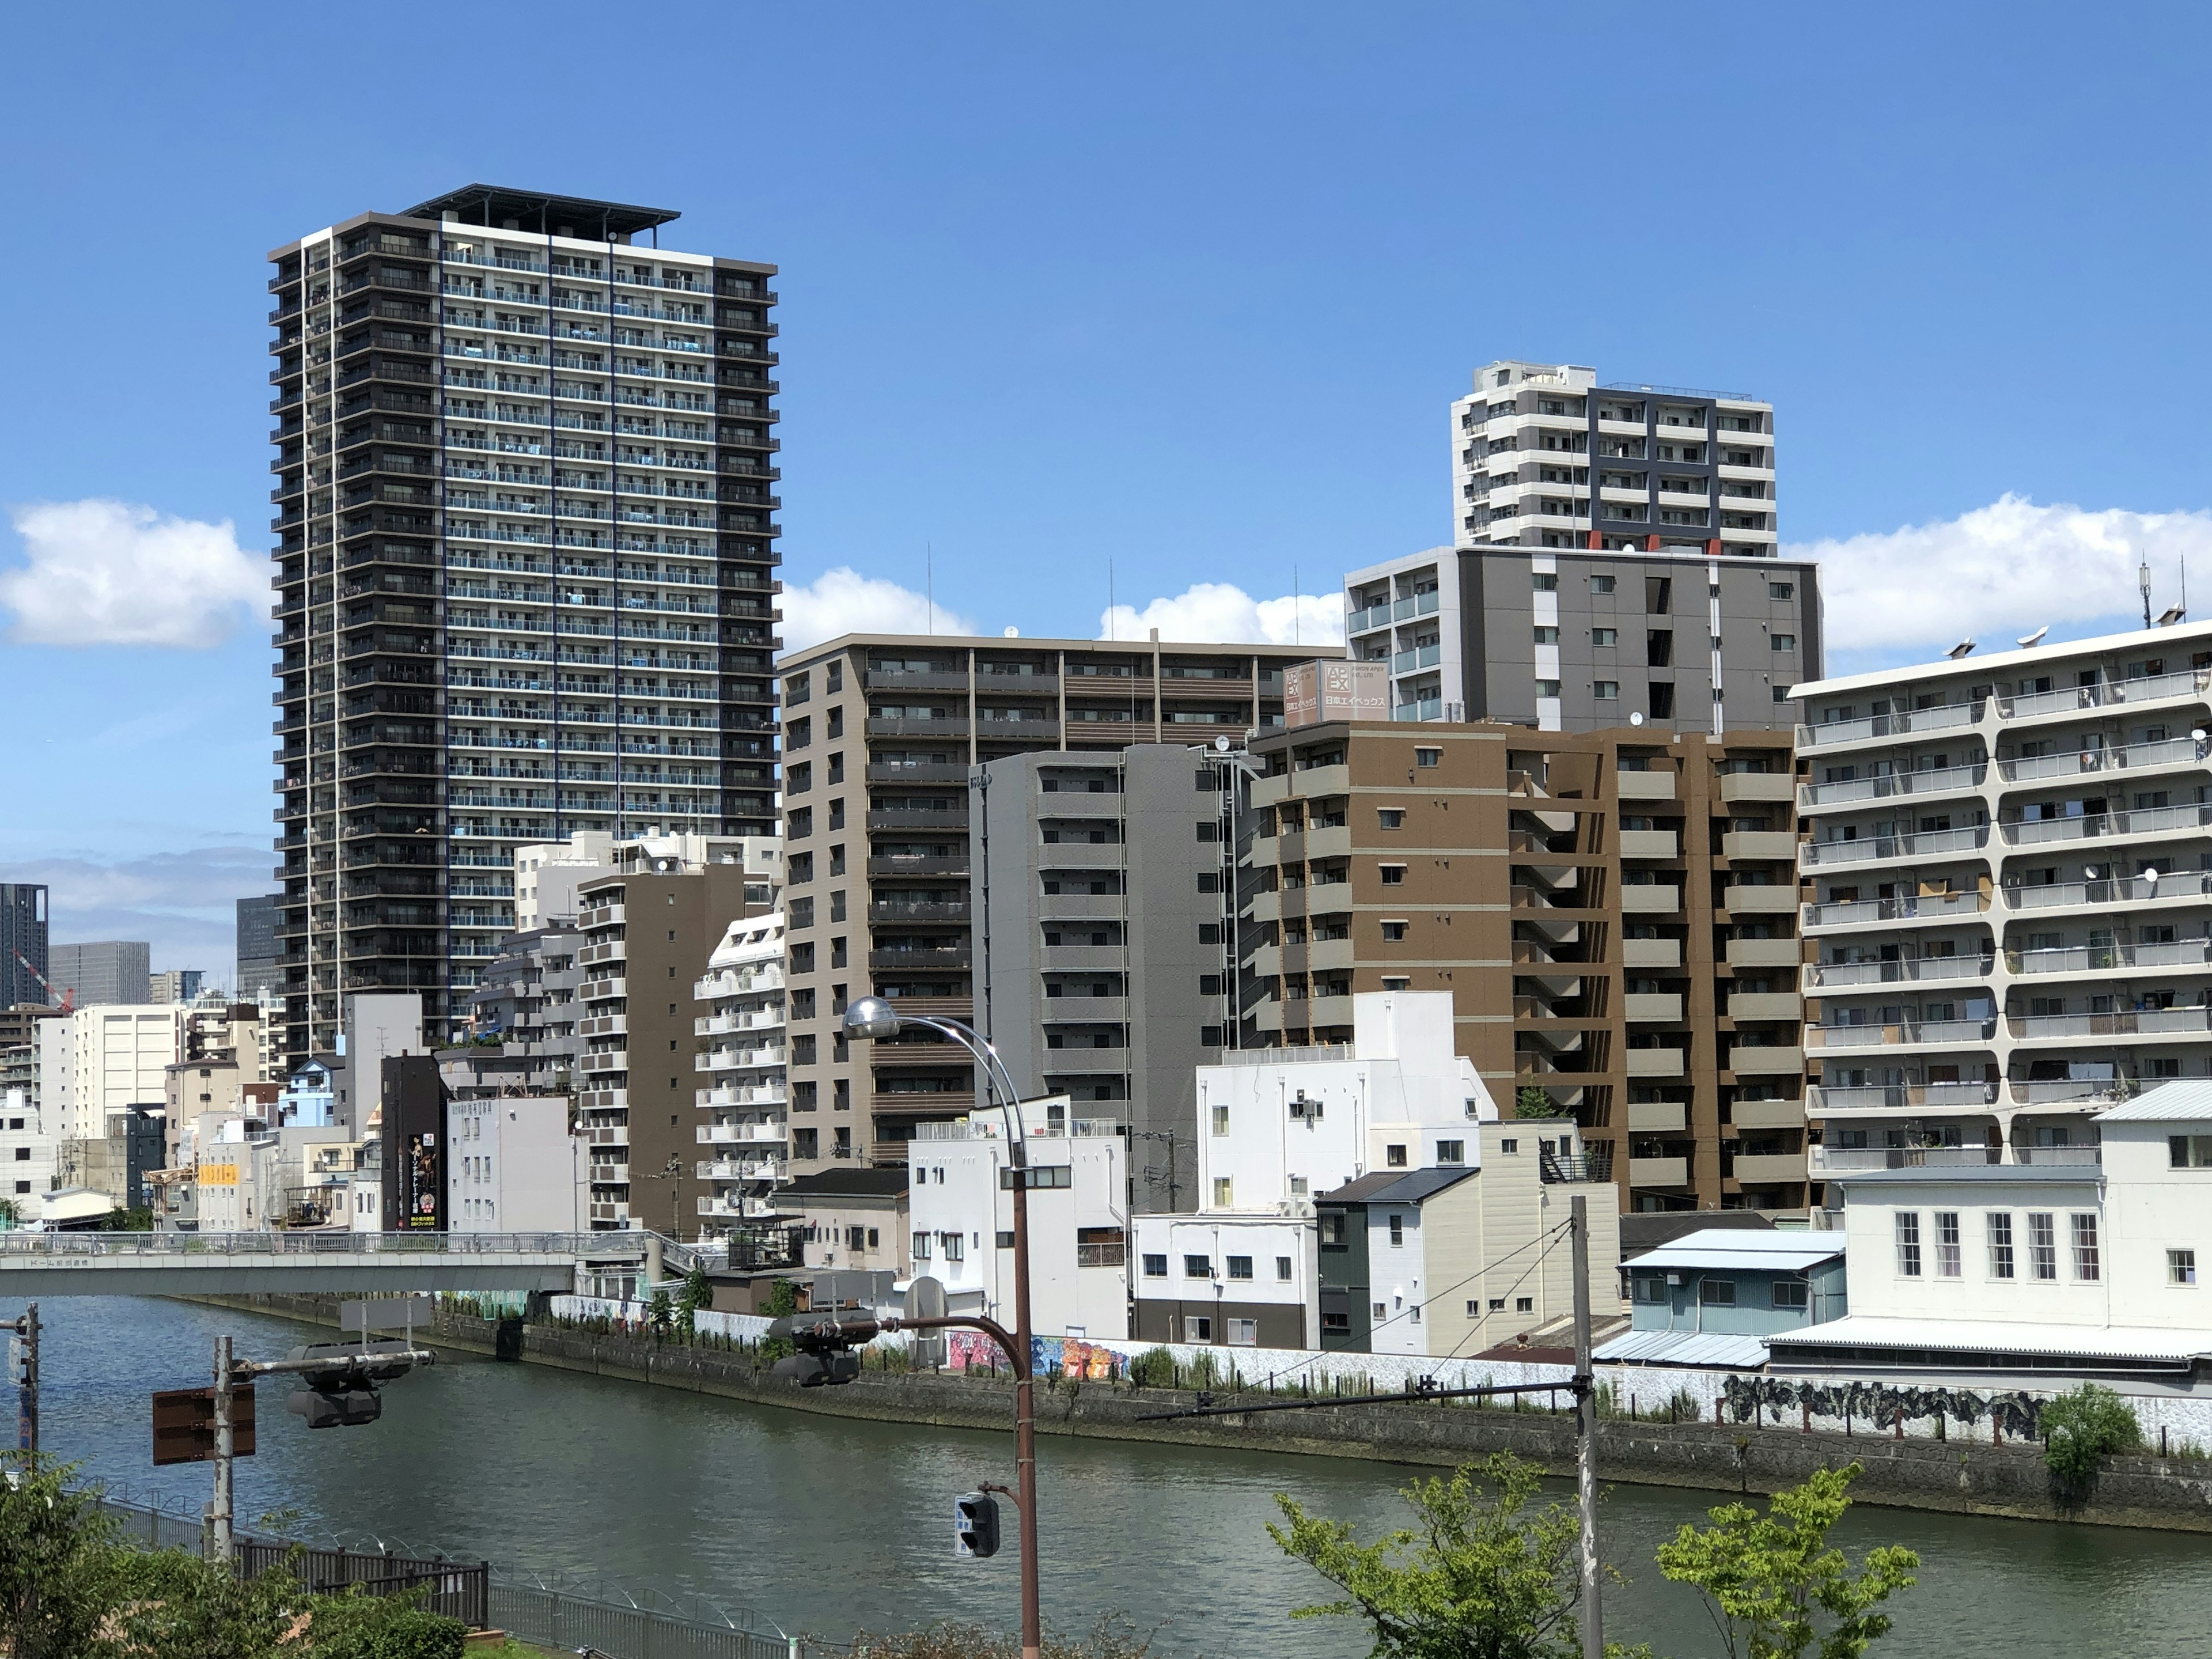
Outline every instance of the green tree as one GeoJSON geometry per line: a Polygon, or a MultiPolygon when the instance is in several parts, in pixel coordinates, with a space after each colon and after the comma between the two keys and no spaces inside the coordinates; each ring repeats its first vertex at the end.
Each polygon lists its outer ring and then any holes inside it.
{"type": "Polygon", "coordinates": [[[1522,1085],[1516,1090],[1515,1099],[1516,1117],[1526,1119],[1540,1119],[1558,1117],[1565,1115],[1565,1110],[1544,1088],[1533,1085],[1522,1085]]]}
{"type": "Polygon", "coordinates": [[[2094,1486],[2100,1464],[2106,1456],[2137,1449],[2142,1443],[2142,1427],[2133,1407],[2114,1390],[2086,1382],[2081,1388],[2056,1396],[2044,1405],[2039,1419],[2045,1437],[2045,1460],[2063,1502],[2079,1504],[2094,1486]]]}
{"type": "Polygon", "coordinates": [[[98,1224],[98,1231],[122,1232],[149,1232],[154,1230],[153,1215],[150,1207],[143,1206],[127,1208],[118,1206],[111,1210],[98,1224]]]}
{"type": "Polygon", "coordinates": [[[1827,1534],[1850,1505],[1847,1490],[1863,1468],[1855,1462],[1845,1468],[1816,1470],[1804,1484],[1775,1494],[1765,1517],[1744,1504],[1723,1504],[1708,1511],[1714,1525],[1701,1530],[1686,1524],[1657,1553],[1658,1565],[1668,1578],[1694,1585],[1702,1592],[1731,1659],[1798,1659],[1810,1651],[1821,1659],[1854,1659],[1893,1627],[1890,1615],[1880,1609],[1893,1594],[1917,1583],[1917,1553],[1898,1546],[1870,1550],[1856,1574],[1841,1550],[1827,1545],[1827,1534]]]}
{"type": "Polygon", "coordinates": [[[647,1318],[649,1327],[655,1335],[665,1338],[670,1334],[674,1321],[674,1307],[665,1286],[653,1289],[647,1304],[647,1318]]]}
{"type": "Polygon", "coordinates": [[[711,1309],[713,1296],[712,1283],[705,1267],[696,1260],[683,1282],[676,1301],[676,1328],[686,1342],[694,1340],[696,1331],[696,1315],[702,1309],[711,1309]]]}
{"type": "Polygon", "coordinates": [[[111,1521],[98,1510],[91,1497],[73,1484],[77,1468],[21,1454],[6,1457],[6,1480],[0,1483],[0,1628],[12,1643],[14,1659],[93,1659],[118,1651],[103,1626],[118,1597],[120,1563],[111,1521]]]}
{"type": "MultiPolygon", "coordinates": [[[[779,1279],[771,1285],[769,1294],[760,1305],[760,1313],[771,1319],[787,1317],[798,1312],[798,1286],[792,1281],[779,1279]]],[[[787,1338],[763,1338],[758,1346],[757,1358],[767,1364],[790,1356],[797,1351],[787,1338]]]]}
{"type": "MultiPolygon", "coordinates": [[[[1372,1659],[1574,1659],[1578,1655],[1579,1521],[1574,1511],[1557,1503],[1530,1513],[1542,1477],[1540,1467],[1501,1451],[1444,1478],[1418,1480],[1403,1491],[1416,1522],[1366,1546],[1358,1542],[1349,1524],[1310,1515],[1285,1494],[1275,1496],[1288,1528],[1269,1525],[1269,1534],[1285,1553],[1305,1562],[1345,1592],[1338,1601],[1293,1609],[1292,1618],[1344,1617],[1364,1620],[1373,1634],[1372,1659]]],[[[1607,1655],[1649,1654],[1607,1644],[1607,1655]]]]}
{"type": "Polygon", "coordinates": [[[20,1224],[21,1220],[21,1207],[13,1198],[0,1197],[0,1225],[13,1227],[20,1224]]]}

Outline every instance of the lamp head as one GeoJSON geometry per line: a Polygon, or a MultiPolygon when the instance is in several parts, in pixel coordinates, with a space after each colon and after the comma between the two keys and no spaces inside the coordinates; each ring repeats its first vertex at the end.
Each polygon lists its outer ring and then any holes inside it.
{"type": "Polygon", "coordinates": [[[849,1004],[843,1017],[842,1027],[845,1036],[854,1039],[881,1039],[895,1036],[902,1026],[902,1018],[891,1004],[882,997],[869,996],[858,999],[849,1004]]]}

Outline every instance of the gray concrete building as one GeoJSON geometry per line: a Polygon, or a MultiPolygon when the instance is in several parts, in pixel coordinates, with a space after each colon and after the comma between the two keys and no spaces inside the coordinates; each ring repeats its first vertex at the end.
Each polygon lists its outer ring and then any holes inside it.
{"type": "Polygon", "coordinates": [[[1114,752],[1034,752],[991,762],[970,853],[983,920],[978,941],[978,1021],[991,1036],[1023,1094],[1066,1094],[1078,1103],[1110,1102],[1130,1127],[1132,1202],[1144,1211],[1186,1208],[1194,1196],[1194,1067],[1215,1060],[1234,1024],[1235,957],[1229,941],[1235,880],[1233,767],[1208,745],[1139,744],[1114,752]]]}
{"type": "Polygon", "coordinates": [[[75,1006],[119,1004],[146,1005],[150,1001],[150,945],[143,941],[101,941],[71,945],[60,944],[51,945],[47,977],[58,996],[73,990],[75,1006]]]}
{"type": "Polygon", "coordinates": [[[48,887],[42,884],[0,884],[0,1008],[11,1008],[22,1004],[43,1004],[52,1000],[38,976],[49,974],[48,887]]]}

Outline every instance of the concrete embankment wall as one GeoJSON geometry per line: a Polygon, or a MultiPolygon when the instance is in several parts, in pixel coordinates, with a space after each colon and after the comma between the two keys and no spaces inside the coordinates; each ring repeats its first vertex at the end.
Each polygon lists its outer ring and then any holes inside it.
{"type": "MultiPolygon", "coordinates": [[[[1599,1424],[1599,1468],[1606,1481],[1765,1494],[1800,1482],[1814,1469],[1856,1461],[1865,1466],[1853,1494],[1861,1502],[1951,1512],[2212,1533],[2212,1460],[2136,1457],[2110,1459],[2086,1507],[2062,1512],[2039,1446],[1698,1423],[1607,1421],[1599,1424]]],[[[1572,1417],[1449,1404],[1378,1405],[1175,1421],[1139,1421],[1143,1415],[1191,1401],[1188,1392],[1040,1380],[1039,1431],[1448,1467],[1506,1449],[1563,1474],[1571,1471],[1575,1452],[1572,1417]]],[[[849,1386],[802,1390],[757,1368],[748,1352],[557,1325],[481,1319],[441,1304],[429,1335],[438,1346],[823,1415],[1000,1431],[1012,1424],[1012,1386],[1009,1378],[869,1370],[849,1386]]],[[[324,1324],[336,1324],[337,1298],[260,1297],[196,1299],[324,1324]]]]}

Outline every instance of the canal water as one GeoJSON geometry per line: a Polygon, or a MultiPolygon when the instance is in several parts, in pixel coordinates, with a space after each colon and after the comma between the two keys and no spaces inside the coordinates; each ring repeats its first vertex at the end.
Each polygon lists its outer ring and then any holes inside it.
{"type": "MultiPolygon", "coordinates": [[[[289,1381],[260,1384],[257,1455],[238,1465],[239,1521],[289,1510],[294,1523],[555,1571],[699,1594],[762,1611],[787,1631],[848,1638],[856,1628],[903,1629],[952,1616],[1011,1627],[1018,1617],[1014,1544],[989,1563],[957,1563],[951,1554],[951,1498],[985,1480],[1012,1483],[1012,1436],[841,1420],[453,1354],[387,1389],[380,1423],[315,1432],[283,1409],[289,1381]]],[[[1104,1613],[1129,1614],[1165,1654],[1352,1659],[1367,1648],[1348,1622],[1290,1620],[1289,1609],[1324,1597],[1321,1581],[1279,1553],[1264,1531],[1280,1491],[1372,1536],[1403,1521],[1396,1492],[1416,1471],[1370,1462],[1044,1437],[1040,1448],[1044,1606],[1055,1626],[1080,1629],[1104,1613]]],[[[1902,1542],[1922,1553],[1921,1583],[1895,1602],[1899,1632],[1875,1650],[1884,1659],[1958,1659],[1990,1655],[2163,1659],[2212,1655],[2212,1540],[2196,1535],[2059,1527],[1863,1507],[1849,1515],[1836,1537],[1855,1557],[1874,1543],[1902,1542]]],[[[216,1334],[232,1333],[242,1358],[269,1358],[331,1334],[273,1318],[156,1300],[79,1297],[43,1304],[45,1448],[112,1481],[204,1502],[205,1467],[150,1468],[149,1392],[206,1382],[216,1334]]],[[[1606,1555],[1632,1582],[1608,1594],[1607,1633],[1679,1659],[1723,1651],[1697,1595],[1659,1577],[1654,1547],[1720,1496],[1626,1486],[1612,1488],[1602,1518],[1606,1555]]]]}

